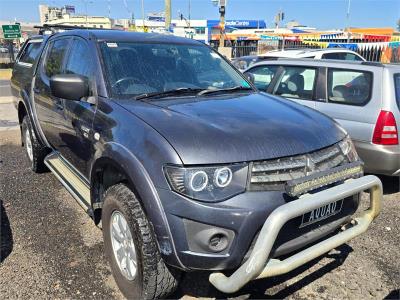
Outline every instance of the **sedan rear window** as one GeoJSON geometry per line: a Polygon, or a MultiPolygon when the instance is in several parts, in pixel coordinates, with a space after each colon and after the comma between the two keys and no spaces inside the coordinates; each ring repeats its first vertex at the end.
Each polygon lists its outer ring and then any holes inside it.
{"type": "Polygon", "coordinates": [[[328,98],[329,102],[358,106],[366,104],[369,100],[371,96],[372,84],[372,75],[370,72],[362,71],[358,71],[339,69],[328,69],[328,98]]]}
{"type": "Polygon", "coordinates": [[[396,99],[399,110],[400,110],[400,73],[398,73],[394,75],[395,91],[396,99]]]}

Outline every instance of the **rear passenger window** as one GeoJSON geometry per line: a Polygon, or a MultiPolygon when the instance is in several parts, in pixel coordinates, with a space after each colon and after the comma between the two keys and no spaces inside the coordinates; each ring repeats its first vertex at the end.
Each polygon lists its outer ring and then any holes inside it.
{"type": "Polygon", "coordinates": [[[278,69],[278,66],[260,66],[251,69],[247,72],[254,75],[254,83],[255,85],[259,90],[266,91],[275,74],[277,69],[278,69]]]}
{"type": "Polygon", "coordinates": [[[25,48],[24,51],[19,59],[19,62],[30,64],[33,64],[35,60],[40,52],[41,42],[29,42],[25,48]]]}
{"type": "Polygon", "coordinates": [[[282,74],[274,90],[274,94],[289,98],[293,98],[309,100],[313,100],[313,94],[317,73],[316,69],[312,68],[308,68],[293,66],[285,66],[282,74]]]}
{"type": "Polygon", "coordinates": [[[44,66],[45,74],[49,77],[50,77],[56,74],[60,74],[62,71],[63,63],[66,51],[68,46],[69,40],[67,39],[62,39],[52,42],[49,46],[49,50],[46,61],[44,66]]]}
{"type": "Polygon", "coordinates": [[[369,101],[371,93],[372,85],[372,75],[370,72],[362,71],[342,70],[336,69],[328,69],[328,98],[329,102],[339,103],[343,104],[354,105],[364,105],[369,101]]]}

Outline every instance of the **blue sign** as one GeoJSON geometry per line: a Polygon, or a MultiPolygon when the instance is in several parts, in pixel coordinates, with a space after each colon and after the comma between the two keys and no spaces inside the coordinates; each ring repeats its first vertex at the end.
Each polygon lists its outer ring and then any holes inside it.
{"type": "MultiPolygon", "coordinates": [[[[264,20],[226,20],[225,22],[225,26],[231,28],[243,29],[266,28],[266,24],[264,20]]],[[[214,27],[218,26],[220,22],[219,20],[207,20],[207,27],[211,28],[214,27]]]]}

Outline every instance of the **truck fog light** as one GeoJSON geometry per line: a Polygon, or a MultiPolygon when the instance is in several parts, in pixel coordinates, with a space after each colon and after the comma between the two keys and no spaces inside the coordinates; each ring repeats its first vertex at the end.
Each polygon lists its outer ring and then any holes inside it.
{"type": "Polygon", "coordinates": [[[214,180],[216,185],[221,188],[225,187],[229,185],[232,179],[232,172],[230,168],[225,167],[223,168],[218,169],[215,171],[214,180]]]}
{"type": "Polygon", "coordinates": [[[209,240],[209,247],[211,251],[216,252],[220,252],[224,250],[225,250],[229,243],[228,238],[225,234],[221,233],[217,233],[217,234],[212,235],[209,240]]]}
{"type": "Polygon", "coordinates": [[[193,191],[197,192],[201,191],[205,189],[208,183],[208,178],[207,174],[203,171],[198,171],[194,173],[193,173],[190,179],[190,187],[193,191]]]}

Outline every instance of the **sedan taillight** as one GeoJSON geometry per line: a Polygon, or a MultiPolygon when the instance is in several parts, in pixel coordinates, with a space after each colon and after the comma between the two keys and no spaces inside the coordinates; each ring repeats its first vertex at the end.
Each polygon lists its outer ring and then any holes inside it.
{"type": "Polygon", "coordinates": [[[392,112],[381,110],[376,123],[372,141],[374,144],[385,145],[398,145],[399,142],[398,137],[398,132],[395,118],[392,112]]]}

